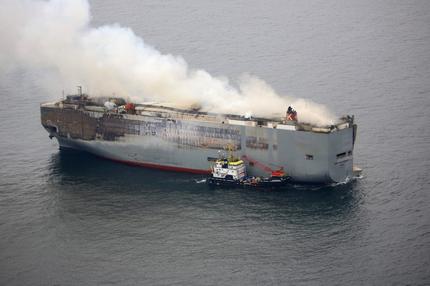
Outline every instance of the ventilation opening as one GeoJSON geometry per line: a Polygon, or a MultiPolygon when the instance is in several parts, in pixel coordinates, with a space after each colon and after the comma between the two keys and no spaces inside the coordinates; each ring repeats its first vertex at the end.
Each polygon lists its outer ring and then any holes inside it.
{"type": "Polygon", "coordinates": [[[49,133],[58,133],[58,128],[55,126],[50,125],[50,126],[45,127],[48,129],[49,133]]]}
{"type": "Polygon", "coordinates": [[[336,157],[338,159],[342,158],[346,156],[346,152],[342,152],[342,153],[337,154],[336,157]]]}
{"type": "Polygon", "coordinates": [[[313,160],[314,159],[313,155],[307,154],[305,156],[306,160],[313,160]]]}

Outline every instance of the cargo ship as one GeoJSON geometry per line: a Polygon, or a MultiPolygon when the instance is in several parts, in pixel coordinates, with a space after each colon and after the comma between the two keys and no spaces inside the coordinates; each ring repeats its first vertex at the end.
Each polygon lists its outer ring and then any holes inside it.
{"type": "Polygon", "coordinates": [[[225,146],[233,146],[236,154],[245,162],[248,174],[252,176],[266,176],[274,170],[283,169],[294,182],[323,183],[342,182],[353,177],[353,152],[357,129],[353,116],[342,116],[337,124],[323,127],[297,122],[296,112],[290,108],[284,118],[257,118],[231,114],[219,114],[201,111],[197,109],[184,109],[166,104],[150,103],[132,104],[120,98],[91,97],[79,90],[78,94],[69,96],[58,101],[41,104],[41,123],[48,132],[50,138],[57,138],[60,148],[69,148],[85,151],[100,157],[127,164],[165,170],[204,174],[211,173],[211,166],[225,150],[225,146]]]}

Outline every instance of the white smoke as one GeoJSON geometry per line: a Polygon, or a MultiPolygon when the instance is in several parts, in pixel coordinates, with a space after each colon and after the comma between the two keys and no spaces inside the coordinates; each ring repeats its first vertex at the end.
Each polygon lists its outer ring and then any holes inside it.
{"type": "Polygon", "coordinates": [[[18,66],[28,69],[48,70],[55,73],[61,79],[62,87],[68,90],[82,84],[91,94],[109,95],[113,93],[129,98],[137,102],[152,100],[163,102],[172,102],[183,107],[200,105],[204,111],[239,114],[251,114],[255,116],[268,116],[284,114],[289,104],[298,111],[299,121],[320,125],[333,124],[337,118],[323,106],[307,100],[278,95],[266,82],[253,76],[243,75],[238,81],[237,88],[230,84],[227,78],[214,77],[202,69],[190,69],[182,57],[162,54],[154,48],[147,44],[130,29],[122,27],[117,24],[94,28],[90,24],[91,17],[88,0],[62,0],[40,1],[18,0],[1,0],[0,21],[0,34],[2,41],[0,48],[0,70],[18,66]]]}

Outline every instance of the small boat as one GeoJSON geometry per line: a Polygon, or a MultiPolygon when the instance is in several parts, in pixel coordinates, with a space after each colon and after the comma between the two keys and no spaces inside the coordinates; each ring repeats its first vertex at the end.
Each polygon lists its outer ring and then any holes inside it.
{"type": "Polygon", "coordinates": [[[215,163],[212,167],[211,176],[206,181],[210,186],[229,187],[241,187],[264,188],[277,188],[285,186],[289,183],[290,179],[282,169],[272,171],[270,177],[251,177],[247,176],[245,162],[230,155],[229,158],[221,158],[215,161],[215,163]]]}

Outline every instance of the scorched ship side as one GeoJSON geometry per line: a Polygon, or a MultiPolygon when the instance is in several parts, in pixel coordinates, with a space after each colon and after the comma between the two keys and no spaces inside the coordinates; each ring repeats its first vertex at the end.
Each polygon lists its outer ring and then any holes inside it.
{"type": "Polygon", "coordinates": [[[209,173],[211,163],[219,157],[219,152],[227,146],[233,146],[235,154],[245,160],[249,175],[264,176],[272,169],[283,168],[294,181],[318,183],[341,182],[353,176],[353,152],[357,126],[351,116],[343,117],[339,124],[322,128],[280,119],[253,118],[249,119],[235,115],[212,114],[190,110],[179,109],[155,104],[141,104],[134,106],[131,112],[123,107],[114,109],[104,105],[101,99],[89,98],[83,94],[76,96],[68,96],[65,100],[41,104],[41,122],[51,138],[56,137],[61,148],[70,148],[86,151],[101,157],[124,163],[162,169],[195,173],[209,173]]]}

